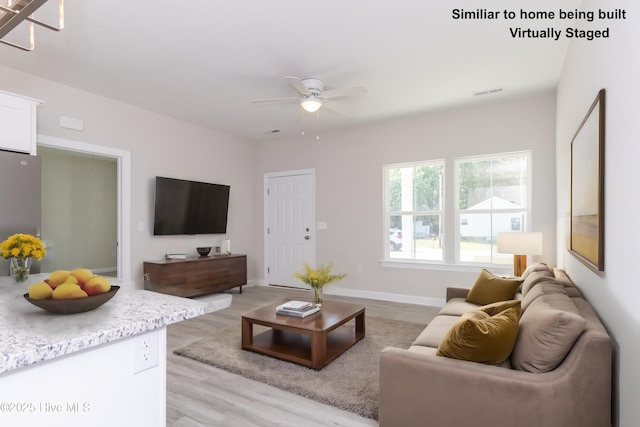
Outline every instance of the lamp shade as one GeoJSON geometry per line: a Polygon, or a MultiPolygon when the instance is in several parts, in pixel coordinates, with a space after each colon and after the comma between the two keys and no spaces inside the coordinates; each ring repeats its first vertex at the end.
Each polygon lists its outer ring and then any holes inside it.
{"type": "Polygon", "coordinates": [[[542,232],[497,232],[497,253],[529,255],[542,255],[542,232]]]}
{"type": "Polygon", "coordinates": [[[306,111],[311,113],[315,112],[322,106],[322,102],[316,97],[312,95],[302,101],[301,104],[302,108],[306,111]]]}

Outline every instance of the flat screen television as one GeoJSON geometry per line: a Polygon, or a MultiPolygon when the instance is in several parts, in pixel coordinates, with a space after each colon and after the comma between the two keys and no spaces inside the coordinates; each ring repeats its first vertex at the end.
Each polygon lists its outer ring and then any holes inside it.
{"type": "Polygon", "coordinates": [[[155,184],[154,223],[154,235],[169,235],[222,234],[226,233],[230,187],[225,185],[161,177],[156,177],[155,184]]]}

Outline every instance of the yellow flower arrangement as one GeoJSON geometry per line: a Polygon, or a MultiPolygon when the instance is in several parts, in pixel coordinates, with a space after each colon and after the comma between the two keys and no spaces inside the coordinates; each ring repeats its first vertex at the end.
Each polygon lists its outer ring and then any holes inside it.
{"type": "Polygon", "coordinates": [[[4,259],[13,258],[25,258],[32,257],[40,261],[46,253],[44,245],[40,239],[31,235],[25,234],[14,234],[0,244],[0,253],[4,259]]]}
{"type": "Polygon", "coordinates": [[[330,283],[346,277],[346,274],[331,274],[332,264],[330,263],[327,265],[321,264],[317,269],[313,269],[307,263],[303,264],[304,273],[298,272],[294,273],[294,277],[300,280],[309,286],[314,290],[314,303],[321,306],[322,300],[322,290],[324,286],[330,283]]]}

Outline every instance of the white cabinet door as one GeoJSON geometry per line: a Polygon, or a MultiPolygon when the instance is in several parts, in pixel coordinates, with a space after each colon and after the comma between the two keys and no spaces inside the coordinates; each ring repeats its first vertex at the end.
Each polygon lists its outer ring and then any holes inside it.
{"type": "Polygon", "coordinates": [[[0,148],[3,149],[27,153],[34,155],[36,154],[36,107],[41,101],[0,91],[0,148]]]}

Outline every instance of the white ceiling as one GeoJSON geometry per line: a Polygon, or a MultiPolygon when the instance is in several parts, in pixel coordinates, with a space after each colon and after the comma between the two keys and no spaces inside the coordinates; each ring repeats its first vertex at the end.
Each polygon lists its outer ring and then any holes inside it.
{"type": "MultiPolygon", "coordinates": [[[[30,53],[0,44],[0,64],[100,95],[251,140],[297,135],[302,131],[327,130],[460,105],[555,88],[560,75],[568,43],[567,39],[513,39],[508,28],[564,28],[556,21],[484,20],[456,20],[451,17],[453,8],[475,11],[480,7],[489,10],[571,10],[580,6],[580,0],[458,0],[454,2],[427,0],[181,0],[65,0],[65,29],[59,33],[36,27],[36,48],[30,53]],[[318,114],[302,113],[297,104],[251,105],[253,99],[297,96],[284,79],[284,75],[319,78],[325,82],[325,90],[364,85],[369,91],[364,97],[340,99],[341,104],[356,113],[349,119],[322,108],[318,114]],[[505,87],[502,93],[473,97],[474,91],[505,87]]],[[[57,0],[51,0],[42,9],[52,7],[57,0]]]]}

